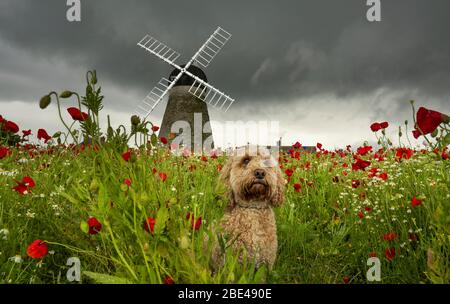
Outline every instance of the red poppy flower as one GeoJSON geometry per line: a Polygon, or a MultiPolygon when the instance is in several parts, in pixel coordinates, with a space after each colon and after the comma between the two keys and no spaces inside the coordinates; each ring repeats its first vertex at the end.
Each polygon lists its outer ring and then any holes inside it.
{"type": "Polygon", "coordinates": [[[23,195],[27,193],[28,191],[28,187],[26,187],[24,183],[18,182],[16,180],[17,186],[13,187],[14,190],[19,193],[23,195]]]}
{"type": "Polygon", "coordinates": [[[167,174],[163,172],[160,172],[159,175],[160,179],[164,182],[165,182],[167,178],[167,174]]]}
{"type": "Polygon", "coordinates": [[[298,183],[294,184],[294,186],[295,192],[299,192],[301,187],[302,186],[298,183]]]}
{"type": "Polygon", "coordinates": [[[21,182],[16,181],[17,185],[14,187],[13,188],[15,191],[23,195],[28,193],[31,190],[29,189],[35,187],[35,183],[33,179],[31,177],[27,176],[25,176],[22,180],[21,182]]]}
{"type": "Polygon", "coordinates": [[[153,234],[154,232],[154,228],[156,221],[157,220],[151,217],[148,217],[146,221],[144,221],[144,227],[145,231],[150,232],[153,234]]]}
{"type": "Polygon", "coordinates": [[[128,151],[124,153],[123,152],[122,157],[123,159],[128,162],[131,156],[131,151],[128,151]]]}
{"type": "Polygon", "coordinates": [[[390,247],[392,248],[387,248],[385,251],[385,255],[388,260],[391,261],[395,258],[396,252],[396,251],[395,247],[390,247]]]}
{"type": "Polygon", "coordinates": [[[316,147],[320,150],[322,149],[322,144],[321,143],[317,143],[316,147]]]}
{"type": "Polygon", "coordinates": [[[1,114],[0,117],[0,123],[6,122],[5,121],[2,116],[1,114]]]}
{"type": "Polygon", "coordinates": [[[5,147],[0,147],[0,159],[1,159],[5,157],[11,153],[9,149],[5,147]]]}
{"type": "Polygon", "coordinates": [[[381,122],[380,125],[381,128],[384,129],[388,128],[389,125],[388,122],[381,122]]]}
{"type": "Polygon", "coordinates": [[[362,219],[364,218],[364,214],[361,210],[358,214],[358,216],[361,220],[362,219]]]}
{"type": "Polygon", "coordinates": [[[202,156],[201,159],[202,161],[207,162],[208,160],[206,156],[202,156]]]}
{"type": "Polygon", "coordinates": [[[301,148],[301,144],[298,142],[296,142],[293,146],[293,148],[297,149],[301,148]]]}
{"type": "Polygon", "coordinates": [[[363,156],[364,155],[365,155],[371,151],[372,150],[372,146],[362,146],[364,147],[360,147],[357,149],[357,153],[363,156]]]}
{"type": "Polygon", "coordinates": [[[192,217],[191,223],[194,229],[195,230],[199,230],[202,223],[202,219],[200,216],[195,222],[195,223],[194,225],[193,219],[192,217]]]}
{"type": "Polygon", "coordinates": [[[344,284],[348,284],[350,282],[350,278],[347,276],[346,275],[343,279],[344,284]]]}
{"type": "Polygon", "coordinates": [[[39,140],[42,140],[43,139],[46,144],[51,138],[51,136],[49,136],[45,129],[38,129],[38,131],[37,136],[39,140]]]}
{"type": "Polygon", "coordinates": [[[191,222],[191,224],[194,229],[195,230],[199,230],[200,227],[202,222],[202,218],[200,216],[195,222],[195,218],[193,213],[188,212],[186,216],[186,220],[190,220],[191,222]]]}
{"type": "Polygon", "coordinates": [[[410,159],[412,157],[413,153],[413,151],[411,149],[403,147],[404,148],[397,148],[396,151],[396,157],[399,159],[410,159]]]}
{"type": "Polygon", "coordinates": [[[153,132],[157,132],[159,129],[159,127],[155,125],[153,125],[151,129],[152,129],[153,132]]]}
{"type": "Polygon", "coordinates": [[[31,135],[31,130],[22,130],[23,135],[21,136],[24,137],[31,135]]]}
{"type": "Polygon", "coordinates": [[[409,237],[408,235],[409,240],[414,241],[412,242],[417,241],[418,238],[416,234],[414,233],[409,233],[409,237]]]}
{"type": "Polygon", "coordinates": [[[124,180],[124,184],[130,187],[131,187],[132,182],[131,181],[131,180],[127,178],[127,179],[124,180]]]}
{"type": "Polygon", "coordinates": [[[413,197],[411,201],[412,205],[412,207],[416,207],[421,205],[422,204],[422,200],[420,200],[415,197],[413,197]]]}
{"type": "Polygon", "coordinates": [[[366,206],[365,209],[365,211],[370,213],[373,209],[370,207],[366,206]]]}
{"type": "Polygon", "coordinates": [[[88,116],[88,114],[84,112],[81,112],[78,108],[72,107],[71,107],[67,109],[67,110],[73,119],[79,121],[83,121],[87,120],[88,116]]]}
{"type": "Polygon", "coordinates": [[[424,135],[429,134],[435,131],[440,124],[448,119],[446,115],[439,112],[427,109],[423,107],[420,107],[416,115],[416,121],[418,129],[413,131],[413,135],[416,139],[423,134],[424,135]]]}
{"type": "Polygon", "coordinates": [[[413,135],[416,139],[423,134],[424,135],[428,134],[433,133],[440,124],[448,119],[448,116],[439,112],[427,109],[423,107],[420,107],[416,114],[417,129],[413,131],[413,135]]]}
{"type": "Polygon", "coordinates": [[[163,279],[165,280],[163,281],[165,285],[170,285],[175,284],[175,283],[172,277],[171,276],[167,276],[163,279]]]}
{"type": "Polygon", "coordinates": [[[40,240],[35,240],[28,246],[27,251],[28,256],[34,259],[36,259],[43,258],[48,252],[48,247],[46,243],[44,241],[40,240]]]}
{"type": "Polygon", "coordinates": [[[359,170],[363,170],[371,164],[371,162],[367,161],[364,160],[358,157],[356,158],[356,162],[352,164],[352,170],[354,171],[359,170]]]}
{"type": "Polygon", "coordinates": [[[29,176],[25,176],[22,180],[22,184],[23,182],[27,187],[31,188],[35,187],[35,183],[33,179],[29,176]]]}
{"type": "Polygon", "coordinates": [[[161,137],[160,139],[161,143],[165,144],[164,145],[168,143],[168,141],[166,137],[161,137]]]}
{"type": "Polygon", "coordinates": [[[20,130],[19,129],[18,125],[11,121],[6,121],[6,122],[3,127],[4,130],[8,132],[15,133],[16,133],[20,130]]]}
{"type": "Polygon", "coordinates": [[[381,128],[381,124],[377,122],[373,123],[370,127],[370,129],[374,132],[376,132],[380,130],[381,128]]]}
{"type": "Polygon", "coordinates": [[[293,170],[289,169],[287,169],[286,168],[285,173],[288,177],[291,177],[293,173],[293,170]]]}
{"type": "Polygon", "coordinates": [[[371,252],[367,255],[370,257],[377,257],[377,256],[376,252],[371,252]]]}
{"type": "Polygon", "coordinates": [[[380,174],[379,175],[378,177],[385,181],[388,179],[388,174],[385,172],[384,172],[380,174]]]}
{"type": "Polygon", "coordinates": [[[94,235],[100,232],[102,228],[102,224],[94,217],[92,217],[87,221],[89,228],[89,234],[94,235]]]}
{"type": "Polygon", "coordinates": [[[341,165],[345,168],[348,168],[348,163],[343,163],[343,165],[341,165]]]}
{"type": "Polygon", "coordinates": [[[441,154],[441,156],[443,160],[447,160],[449,156],[447,152],[444,150],[443,150],[441,154]]]}
{"type": "Polygon", "coordinates": [[[395,232],[390,232],[385,234],[384,233],[383,239],[386,241],[392,241],[397,238],[397,234],[393,233],[395,232]]]}
{"type": "Polygon", "coordinates": [[[355,189],[359,187],[360,185],[360,181],[358,180],[352,180],[352,188],[356,188],[355,189]]]}

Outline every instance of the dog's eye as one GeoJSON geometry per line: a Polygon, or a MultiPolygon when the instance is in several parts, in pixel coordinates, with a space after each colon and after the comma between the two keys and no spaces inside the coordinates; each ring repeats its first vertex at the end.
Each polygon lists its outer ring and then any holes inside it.
{"type": "Polygon", "coordinates": [[[249,163],[251,159],[248,157],[247,157],[243,159],[242,162],[243,165],[248,165],[248,163],[249,163]]]}

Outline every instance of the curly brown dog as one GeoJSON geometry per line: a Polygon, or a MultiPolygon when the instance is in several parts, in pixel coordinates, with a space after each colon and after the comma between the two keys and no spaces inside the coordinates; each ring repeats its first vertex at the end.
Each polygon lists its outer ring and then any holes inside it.
{"type": "MultiPolygon", "coordinates": [[[[240,252],[238,261],[242,262],[244,256],[258,267],[266,264],[270,270],[275,262],[277,251],[277,239],[275,215],[272,208],[279,206],[283,203],[285,182],[277,162],[269,155],[264,155],[259,152],[252,156],[247,153],[241,156],[233,156],[222,170],[221,179],[227,188],[230,203],[220,223],[226,239],[226,247],[231,247],[233,252],[240,252]]],[[[224,260],[223,251],[217,244],[213,253],[213,261],[216,267],[222,265],[224,260]]]]}

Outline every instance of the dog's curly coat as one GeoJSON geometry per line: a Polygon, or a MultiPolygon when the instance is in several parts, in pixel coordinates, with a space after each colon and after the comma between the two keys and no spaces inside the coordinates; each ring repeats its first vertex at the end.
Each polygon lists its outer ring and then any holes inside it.
{"type": "MultiPolygon", "coordinates": [[[[250,156],[247,152],[244,156],[233,156],[222,170],[221,178],[227,189],[230,203],[221,222],[221,227],[227,240],[226,246],[230,246],[234,252],[240,252],[239,259],[241,263],[245,253],[246,258],[255,263],[256,267],[266,265],[271,269],[275,261],[277,250],[277,240],[275,216],[272,207],[280,206],[284,199],[285,180],[277,163],[270,155],[265,155],[258,152],[255,156],[250,156]]],[[[213,260],[216,267],[224,263],[222,253],[217,244],[213,254],[213,260]]]]}

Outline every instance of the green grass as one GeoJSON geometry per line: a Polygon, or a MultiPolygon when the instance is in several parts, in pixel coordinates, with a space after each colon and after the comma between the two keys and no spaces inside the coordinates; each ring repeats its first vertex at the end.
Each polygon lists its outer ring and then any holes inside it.
{"type": "Polygon", "coordinates": [[[204,245],[206,239],[214,239],[213,227],[222,217],[226,203],[223,187],[218,184],[219,164],[225,164],[226,157],[204,161],[194,156],[188,158],[172,156],[164,149],[137,152],[136,162],[126,162],[113,149],[103,148],[98,152],[87,149],[77,154],[68,149],[54,147],[52,153],[37,153],[32,159],[27,151],[11,149],[13,154],[0,160],[0,229],[6,229],[9,233],[0,232],[0,283],[67,283],[68,257],[78,257],[81,262],[83,283],[105,282],[162,283],[167,275],[177,283],[342,283],[345,276],[353,283],[366,283],[368,253],[374,252],[381,261],[381,283],[449,283],[449,266],[450,220],[449,212],[450,192],[450,161],[437,160],[433,153],[416,152],[411,159],[399,161],[395,160],[395,151],[389,151],[385,161],[379,162],[369,157],[373,167],[388,173],[387,181],[368,177],[368,171],[351,171],[352,155],[310,154],[302,153],[299,160],[286,155],[283,169],[292,168],[294,173],[286,187],[286,199],[284,205],[276,210],[279,246],[276,264],[270,274],[264,269],[255,272],[251,265],[239,265],[233,257],[228,259],[223,269],[215,273],[210,270],[210,247],[204,245]],[[50,252],[42,259],[33,259],[27,256],[26,248],[36,239],[46,240],[50,252]],[[30,193],[22,195],[11,189],[27,174],[37,183],[30,193]],[[90,236],[84,229],[90,216],[96,217],[103,225],[101,232],[90,236]],[[202,218],[201,229],[195,231],[185,216],[189,211],[202,218]],[[148,216],[156,218],[155,233],[144,231],[143,223],[148,216]],[[397,254],[391,262],[385,256],[385,249],[394,246],[397,254]],[[383,235],[392,231],[398,236],[392,241],[383,240],[383,235]],[[412,207],[411,200],[414,196],[422,200],[422,206],[412,207]],[[350,185],[353,179],[361,181],[361,186],[355,189],[350,185]],[[132,180],[131,188],[122,183],[127,177],[132,180]],[[159,176],[160,171],[168,174],[164,183],[159,176]],[[302,185],[299,193],[294,190],[294,183],[302,185]],[[417,237],[417,241],[409,241],[411,234],[417,237]],[[348,163],[350,168],[344,168],[342,163],[348,163]],[[338,182],[332,181],[335,176],[340,177],[338,182]],[[13,261],[19,255],[21,262],[13,261]],[[363,219],[357,215],[363,211],[363,219]],[[310,169],[304,168],[309,161],[310,169]],[[369,213],[365,207],[373,208],[369,213]]]}

